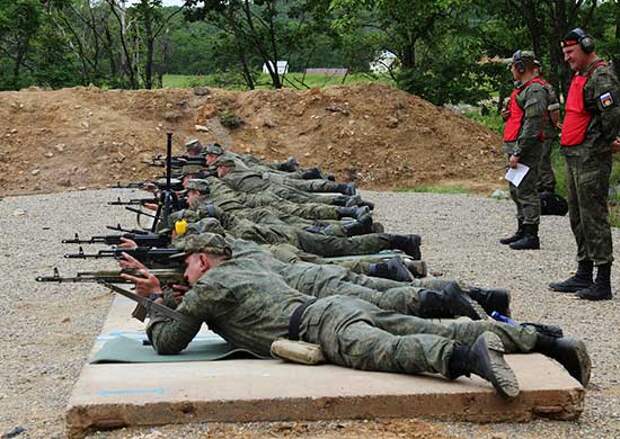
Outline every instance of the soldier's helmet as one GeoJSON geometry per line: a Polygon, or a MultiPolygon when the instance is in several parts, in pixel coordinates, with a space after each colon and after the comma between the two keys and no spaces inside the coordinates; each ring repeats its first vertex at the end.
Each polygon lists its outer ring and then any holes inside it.
{"type": "Polygon", "coordinates": [[[195,138],[190,138],[185,144],[185,148],[188,150],[202,150],[203,146],[199,140],[195,138]]]}
{"type": "Polygon", "coordinates": [[[236,162],[235,157],[229,154],[225,153],[221,155],[213,162],[214,167],[215,166],[223,166],[234,167],[236,166],[236,162]]]}

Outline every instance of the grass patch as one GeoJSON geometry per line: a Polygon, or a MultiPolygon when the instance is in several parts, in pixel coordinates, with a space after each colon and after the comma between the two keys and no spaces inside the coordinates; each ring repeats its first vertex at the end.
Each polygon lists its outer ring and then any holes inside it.
{"type": "MultiPolygon", "coordinates": [[[[345,77],[313,74],[304,76],[303,73],[292,72],[284,76],[284,88],[296,88],[301,89],[314,88],[318,88],[335,85],[347,85],[371,83],[382,83],[391,85],[395,85],[394,81],[389,77],[384,75],[373,75],[361,73],[350,74],[345,77]]],[[[225,73],[226,74],[192,75],[184,75],[166,74],[163,78],[163,88],[188,88],[202,86],[206,86],[236,90],[243,90],[247,89],[241,77],[237,75],[225,73]]],[[[261,74],[256,79],[256,89],[271,89],[271,81],[269,75],[261,74]]]]}
{"type": "Polygon", "coordinates": [[[466,112],[465,116],[479,123],[487,128],[500,134],[502,134],[503,130],[504,122],[501,116],[497,112],[493,111],[487,114],[483,115],[478,112],[466,112]]]}
{"type": "Polygon", "coordinates": [[[420,192],[442,194],[464,194],[471,193],[472,191],[463,186],[457,185],[418,185],[413,187],[401,188],[397,188],[393,190],[396,192],[420,192]]]}

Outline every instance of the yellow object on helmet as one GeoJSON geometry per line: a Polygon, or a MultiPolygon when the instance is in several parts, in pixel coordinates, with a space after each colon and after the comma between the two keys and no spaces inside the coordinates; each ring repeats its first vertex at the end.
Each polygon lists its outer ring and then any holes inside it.
{"type": "Polygon", "coordinates": [[[187,231],[188,222],[184,219],[180,220],[175,222],[175,232],[177,236],[183,236],[187,231]]]}

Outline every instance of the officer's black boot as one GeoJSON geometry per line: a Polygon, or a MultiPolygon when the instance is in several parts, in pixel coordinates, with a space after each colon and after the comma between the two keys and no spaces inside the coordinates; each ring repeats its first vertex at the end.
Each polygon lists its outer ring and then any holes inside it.
{"type": "Polygon", "coordinates": [[[420,290],[418,294],[419,300],[419,304],[418,313],[420,317],[427,318],[448,318],[464,316],[476,320],[481,320],[488,317],[482,308],[468,296],[464,292],[456,282],[451,282],[439,291],[427,289],[420,290]]]}
{"type": "Polygon", "coordinates": [[[464,375],[468,377],[472,373],[490,382],[501,396],[507,399],[513,399],[517,397],[519,393],[519,385],[516,376],[508,364],[503,357],[504,347],[502,342],[498,335],[488,331],[483,333],[479,336],[471,347],[459,345],[455,345],[448,366],[450,379],[454,379],[464,375]]]}
{"type": "Polygon", "coordinates": [[[593,262],[589,260],[578,261],[578,267],[575,275],[561,282],[553,282],[548,285],[551,290],[559,292],[574,293],[592,286],[593,282],[593,262]]]}
{"type": "Polygon", "coordinates": [[[538,235],[538,224],[524,224],[523,227],[524,235],[520,239],[509,244],[510,248],[514,250],[535,250],[540,249],[540,243],[538,235]]]}
{"type": "Polygon", "coordinates": [[[597,267],[597,274],[593,285],[587,288],[578,291],[577,296],[581,299],[597,301],[598,300],[612,300],[612,295],[610,278],[611,272],[611,262],[597,267]]]}
{"type": "Polygon", "coordinates": [[[501,314],[509,317],[511,315],[510,308],[510,295],[507,289],[486,289],[473,287],[466,291],[470,297],[482,306],[486,313],[490,315],[494,310],[501,314]]]}
{"type": "Polygon", "coordinates": [[[361,206],[363,202],[362,197],[358,194],[351,196],[342,195],[343,198],[344,196],[347,200],[344,205],[348,207],[361,206]]]}
{"type": "Polygon", "coordinates": [[[368,274],[370,276],[389,279],[401,282],[411,282],[413,277],[400,258],[396,257],[384,262],[374,264],[370,264],[368,274]]]}
{"type": "Polygon", "coordinates": [[[507,245],[517,241],[522,238],[524,234],[523,225],[522,221],[518,219],[518,228],[516,232],[512,235],[510,237],[504,238],[499,241],[502,244],[507,245]]]}
{"type": "Polygon", "coordinates": [[[585,387],[590,382],[591,366],[591,361],[584,342],[570,337],[555,338],[538,333],[536,344],[533,351],[538,352],[559,362],[569,373],[574,378],[578,381],[585,387]]]}
{"type": "Polygon", "coordinates": [[[421,253],[420,249],[421,241],[421,236],[413,234],[409,235],[395,235],[387,234],[387,236],[390,241],[392,249],[396,249],[400,250],[404,252],[416,260],[421,260],[421,253]]]}

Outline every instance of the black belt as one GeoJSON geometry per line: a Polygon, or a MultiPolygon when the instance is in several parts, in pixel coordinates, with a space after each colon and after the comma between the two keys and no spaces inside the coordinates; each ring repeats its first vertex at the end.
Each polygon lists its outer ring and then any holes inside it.
{"type": "Polygon", "coordinates": [[[290,318],[288,328],[288,338],[295,341],[299,340],[299,334],[301,319],[302,316],[307,307],[308,307],[314,303],[319,299],[316,298],[312,298],[303,303],[296,308],[293,312],[290,318]]]}

